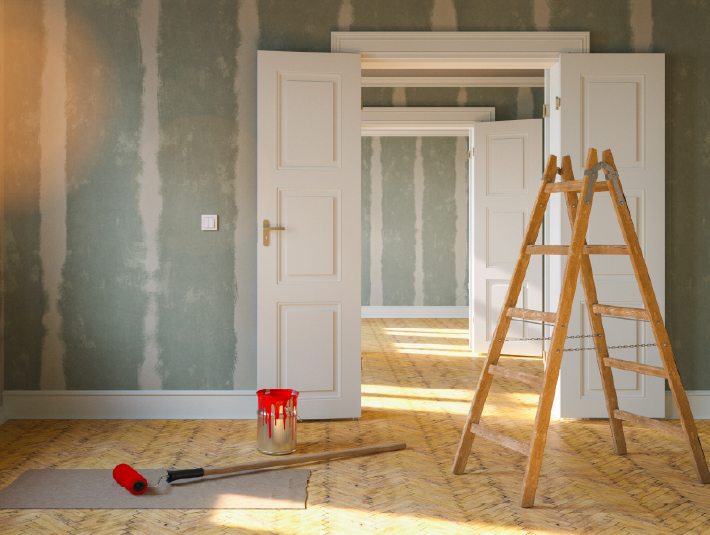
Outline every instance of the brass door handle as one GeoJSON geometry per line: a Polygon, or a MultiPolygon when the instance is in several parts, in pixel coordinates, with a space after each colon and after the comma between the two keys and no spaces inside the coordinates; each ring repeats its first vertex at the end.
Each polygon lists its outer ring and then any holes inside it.
{"type": "Polygon", "coordinates": [[[285,227],[279,226],[273,227],[269,226],[269,220],[263,220],[263,246],[269,246],[270,244],[269,231],[275,230],[276,231],[285,230],[285,227]]]}

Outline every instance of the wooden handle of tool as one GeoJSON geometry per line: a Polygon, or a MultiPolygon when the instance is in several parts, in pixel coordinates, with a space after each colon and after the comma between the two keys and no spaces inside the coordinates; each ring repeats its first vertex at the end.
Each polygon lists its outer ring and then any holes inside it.
{"type": "Polygon", "coordinates": [[[299,464],[303,463],[336,459],[361,456],[374,453],[394,451],[406,448],[406,443],[400,442],[335,451],[331,451],[297,456],[249,462],[229,466],[219,467],[204,468],[204,475],[214,475],[231,473],[235,472],[299,464]]]}

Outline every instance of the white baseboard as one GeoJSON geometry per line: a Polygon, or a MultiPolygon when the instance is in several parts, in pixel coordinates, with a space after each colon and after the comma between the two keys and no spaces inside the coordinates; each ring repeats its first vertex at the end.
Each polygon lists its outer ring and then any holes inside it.
{"type": "Polygon", "coordinates": [[[469,306],[362,306],[361,318],[469,318],[469,306]]]}
{"type": "Polygon", "coordinates": [[[3,395],[4,403],[0,410],[5,409],[10,419],[255,419],[257,410],[257,398],[254,390],[216,391],[179,391],[175,390],[145,391],[5,391],[3,395]]]}
{"type": "MultiPolygon", "coordinates": [[[[4,391],[3,396],[4,403],[0,408],[0,425],[9,419],[256,419],[257,401],[254,391],[244,391],[4,391]]],[[[687,394],[694,419],[710,419],[710,390],[688,390],[687,394]]],[[[670,392],[665,392],[666,419],[677,419],[678,415],[670,392]]]]}
{"type": "MultiPolygon", "coordinates": [[[[705,420],[710,419],[710,390],[688,390],[686,392],[694,420],[705,420]]],[[[671,391],[666,391],[665,404],[665,410],[666,418],[671,419],[678,419],[678,415],[672,395],[671,391]]]]}
{"type": "Polygon", "coordinates": [[[0,425],[1,425],[10,419],[9,411],[5,405],[1,406],[0,407],[0,425]]]}

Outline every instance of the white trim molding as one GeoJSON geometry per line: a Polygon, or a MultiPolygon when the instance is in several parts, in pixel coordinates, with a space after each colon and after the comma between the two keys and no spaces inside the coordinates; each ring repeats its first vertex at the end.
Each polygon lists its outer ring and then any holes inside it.
{"type": "Polygon", "coordinates": [[[9,411],[5,405],[1,405],[3,406],[0,406],[0,425],[1,425],[6,422],[10,419],[10,415],[9,411]]]}
{"type": "Polygon", "coordinates": [[[495,120],[495,107],[365,107],[361,112],[361,131],[363,136],[468,136],[471,130],[477,122],[490,122],[495,120]]]}
{"type": "Polygon", "coordinates": [[[331,32],[331,52],[360,53],[363,68],[371,69],[549,69],[558,62],[560,53],[588,53],[590,49],[590,32],[341,32],[331,32]]]}
{"type": "MultiPolygon", "coordinates": [[[[11,419],[240,419],[251,420],[256,418],[257,403],[255,391],[4,391],[4,403],[0,408],[0,425],[11,419]]],[[[392,307],[362,307],[362,318],[468,318],[468,307],[457,306],[447,307],[392,307]]],[[[710,419],[710,390],[688,390],[687,394],[693,415],[696,420],[710,419]]],[[[678,419],[671,392],[665,391],[666,419],[678,419]]]]}
{"type": "Polygon", "coordinates": [[[365,76],[361,78],[361,87],[545,87],[545,77],[450,77],[446,76],[436,77],[407,77],[393,76],[389,77],[365,76]]]}
{"type": "Polygon", "coordinates": [[[465,306],[362,306],[361,318],[468,318],[469,311],[469,307],[465,306]]]}
{"type": "Polygon", "coordinates": [[[65,390],[27,391],[7,391],[3,393],[4,405],[0,409],[7,409],[10,419],[231,419],[256,419],[257,399],[255,391],[249,390],[219,391],[171,390],[130,391],[122,390],[80,391],[65,390]]]}
{"type": "MultiPolygon", "coordinates": [[[[710,419],[710,390],[688,390],[686,392],[694,420],[706,420],[710,419]]],[[[671,391],[665,391],[665,414],[667,419],[679,419],[671,391]]]]}

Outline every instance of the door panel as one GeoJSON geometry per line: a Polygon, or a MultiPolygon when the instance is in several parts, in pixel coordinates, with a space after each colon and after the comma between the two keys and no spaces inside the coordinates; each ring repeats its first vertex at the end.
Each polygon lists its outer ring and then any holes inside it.
{"type": "Polygon", "coordinates": [[[340,354],[338,341],[341,329],[338,303],[328,303],[310,304],[305,303],[296,305],[280,305],[280,329],[281,337],[279,350],[280,374],[285,380],[284,385],[299,385],[300,399],[319,398],[328,397],[336,399],[339,395],[339,372],[341,368],[340,354]],[[317,332],[319,336],[313,336],[312,332],[317,332]]]}
{"type": "Polygon", "coordinates": [[[304,53],[258,51],[257,108],[258,132],[257,146],[258,222],[269,220],[268,226],[285,228],[269,231],[269,246],[261,238],[257,245],[257,388],[292,388],[300,391],[298,415],[307,419],[360,417],[360,372],[361,260],[360,56],[356,54],[304,53]]]}
{"type": "MultiPolygon", "coordinates": [[[[660,307],[664,314],[665,294],[665,71],[663,54],[562,54],[560,63],[551,70],[551,98],[560,97],[560,108],[551,110],[551,154],[571,156],[576,179],[581,179],[588,148],[596,148],[601,159],[601,151],[611,148],[660,307]]],[[[608,417],[594,351],[564,353],[553,415],[568,418],[608,417]]],[[[628,257],[592,255],[591,259],[600,303],[643,308],[640,292],[628,257]]],[[[621,409],[649,417],[663,417],[665,413],[664,380],[657,378],[613,370],[621,409]]],[[[624,244],[608,192],[595,194],[587,238],[589,244],[624,244]]],[[[609,345],[629,345],[655,342],[647,323],[606,317],[602,319],[609,345]]],[[[551,214],[551,244],[568,244],[571,235],[564,203],[556,201],[557,214],[551,214]]],[[[610,349],[610,356],[656,366],[661,365],[657,348],[610,349]]],[[[568,335],[588,334],[589,329],[585,311],[583,289],[578,285],[568,335]]],[[[550,310],[556,311],[565,258],[550,261],[550,310]]],[[[570,339],[566,347],[581,347],[570,339]]],[[[589,338],[584,347],[593,346],[589,338]]]]}
{"type": "Polygon", "coordinates": [[[341,278],[341,266],[340,199],[340,190],[279,189],[279,204],[280,224],[287,228],[288,236],[284,234],[282,239],[278,236],[279,256],[279,283],[326,282],[339,282],[341,278]]]}
{"type": "Polygon", "coordinates": [[[309,72],[279,72],[279,106],[278,110],[279,132],[279,169],[298,168],[340,168],[340,156],[342,148],[342,141],[339,135],[341,128],[341,108],[340,95],[342,91],[341,75],[335,74],[324,74],[309,72]]]}
{"type": "MultiPolygon", "coordinates": [[[[472,311],[472,351],[486,354],[515,265],[541,178],[542,168],[542,120],[528,120],[482,123],[474,127],[473,186],[471,190],[473,253],[471,259],[473,288],[472,311]]],[[[513,321],[508,336],[512,341],[504,344],[503,353],[540,356],[542,352],[542,342],[521,340],[541,336],[541,326],[513,321]]],[[[518,306],[542,311],[542,257],[535,257],[530,263],[518,306]]]]}

